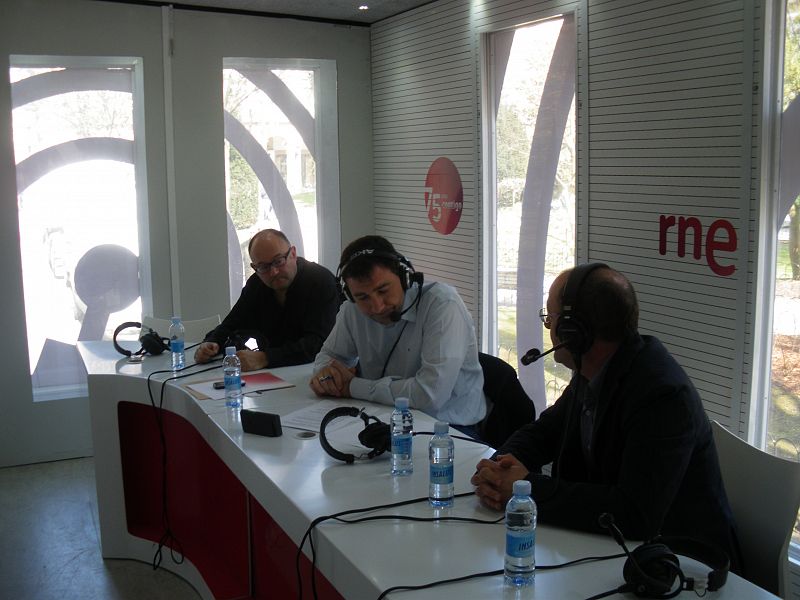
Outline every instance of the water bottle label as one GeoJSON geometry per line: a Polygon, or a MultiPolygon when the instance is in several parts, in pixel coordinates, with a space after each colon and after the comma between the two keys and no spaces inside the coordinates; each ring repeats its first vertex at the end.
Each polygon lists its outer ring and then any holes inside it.
{"type": "Polygon", "coordinates": [[[515,558],[528,558],[533,556],[535,544],[535,531],[507,531],[506,536],[506,555],[515,558]]]}
{"type": "Polygon", "coordinates": [[[234,375],[224,375],[224,385],[226,390],[236,390],[240,389],[241,385],[241,381],[240,376],[234,375]]]}
{"type": "Polygon", "coordinates": [[[405,454],[410,455],[412,450],[412,434],[401,434],[399,435],[393,435],[391,442],[391,450],[393,454],[405,454]]]}
{"type": "Polygon", "coordinates": [[[434,484],[448,485],[453,483],[453,464],[430,464],[430,482],[434,484]]]}
{"type": "Polygon", "coordinates": [[[175,353],[179,353],[184,352],[185,343],[184,340],[174,339],[174,338],[170,340],[170,346],[171,352],[175,353]]]}

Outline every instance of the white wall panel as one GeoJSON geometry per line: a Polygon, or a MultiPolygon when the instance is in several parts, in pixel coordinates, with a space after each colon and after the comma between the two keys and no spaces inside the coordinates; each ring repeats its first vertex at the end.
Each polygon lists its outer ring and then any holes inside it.
{"type": "Polygon", "coordinates": [[[480,178],[479,47],[480,34],[553,16],[574,8],[574,2],[490,1],[443,0],[372,26],[373,124],[375,214],[376,232],[392,240],[430,280],[446,280],[458,289],[479,327],[480,301],[480,231],[481,215],[480,178]],[[449,235],[438,234],[428,221],[424,201],[424,182],[429,166],[439,155],[451,159],[459,170],[464,192],[464,207],[458,227],[449,235]]]}
{"type": "Polygon", "coordinates": [[[752,288],[758,201],[758,93],[761,29],[760,4],[742,0],[595,0],[579,2],[441,0],[372,27],[376,229],[407,252],[419,269],[456,285],[476,318],[480,313],[481,191],[479,88],[479,35],[577,9],[578,53],[578,254],[581,260],[605,260],[629,275],[636,285],[642,306],[641,331],[659,336],[692,376],[711,415],[740,432],[746,431],[749,406],[752,321],[752,288]],[[449,237],[436,233],[427,221],[422,192],[427,167],[437,156],[448,156],[456,163],[464,184],[465,209],[459,227],[449,237]],[[687,255],[677,255],[677,226],[668,230],[665,255],[659,252],[661,215],[699,219],[705,237],[712,222],[722,218],[735,228],[737,251],[713,253],[719,265],[736,267],[731,275],[715,274],[707,260],[704,236],[699,260],[692,255],[693,233],[687,233],[687,255]]]}
{"type": "Polygon", "coordinates": [[[610,0],[589,2],[588,9],[588,127],[589,258],[612,263],[633,278],[642,306],[641,331],[658,335],[689,372],[711,416],[741,430],[742,399],[748,391],[740,375],[743,366],[746,281],[748,276],[749,209],[751,202],[753,24],[743,1],[634,2],[610,0]],[[736,267],[732,275],[715,274],[706,259],[705,239],[700,260],[692,256],[693,233],[687,233],[686,256],[678,256],[677,225],[666,236],[666,254],[660,254],[660,215],[699,219],[704,237],[715,220],[726,219],[736,231],[737,251],[713,253],[719,264],[736,267]]]}

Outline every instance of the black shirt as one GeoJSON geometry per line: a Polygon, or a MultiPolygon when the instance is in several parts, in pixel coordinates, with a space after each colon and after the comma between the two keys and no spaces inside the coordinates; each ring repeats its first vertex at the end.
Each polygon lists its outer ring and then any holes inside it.
{"type": "Polygon", "coordinates": [[[658,534],[696,538],[716,546],[728,554],[735,573],[741,565],[733,519],[723,484],[710,424],[699,395],[685,372],[657,339],[649,336],[638,336],[623,344],[608,363],[599,390],[589,384],[596,399],[588,462],[582,437],[580,413],[584,400],[575,396],[575,380],[570,384],[559,399],[541,414],[538,420],[519,429],[498,449],[498,454],[512,454],[528,468],[540,522],[605,534],[597,519],[604,512],[611,513],[625,536],[630,539],[647,540],[658,534]],[[551,462],[558,479],[542,475],[540,469],[551,462]]]}
{"type": "Polygon", "coordinates": [[[296,276],[287,290],[286,300],[283,306],[278,302],[275,292],[261,281],[257,274],[253,274],[247,281],[237,302],[219,326],[205,336],[204,341],[216,342],[222,349],[230,336],[238,331],[259,340],[259,349],[267,353],[269,368],[307,363],[313,361],[333,326],[341,300],[334,276],[324,267],[298,256],[296,276]]]}

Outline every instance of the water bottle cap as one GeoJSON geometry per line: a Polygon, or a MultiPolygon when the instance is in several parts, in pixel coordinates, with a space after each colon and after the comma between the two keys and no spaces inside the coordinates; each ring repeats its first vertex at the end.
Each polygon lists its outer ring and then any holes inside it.
{"type": "Polygon", "coordinates": [[[434,425],[434,433],[438,435],[447,434],[449,430],[449,426],[448,423],[440,421],[436,421],[434,425]]]}
{"type": "Polygon", "coordinates": [[[171,322],[174,324],[180,323],[181,319],[181,317],[179,316],[174,316],[171,318],[171,322]]]}
{"type": "Polygon", "coordinates": [[[228,356],[235,355],[236,353],[236,347],[234,346],[229,346],[225,348],[225,355],[228,356]]]}
{"type": "Polygon", "coordinates": [[[518,496],[529,496],[531,493],[531,482],[527,480],[516,480],[513,485],[513,495],[518,496]]]}
{"type": "Polygon", "coordinates": [[[395,408],[398,409],[403,410],[408,409],[409,405],[409,398],[400,397],[395,399],[395,408]]]}

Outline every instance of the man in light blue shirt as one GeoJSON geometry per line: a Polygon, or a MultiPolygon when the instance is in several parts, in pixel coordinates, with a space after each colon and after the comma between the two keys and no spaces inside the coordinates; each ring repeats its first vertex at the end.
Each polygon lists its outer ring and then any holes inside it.
{"type": "Polygon", "coordinates": [[[399,397],[409,397],[410,406],[472,434],[476,425],[486,416],[487,403],[483,393],[483,375],[478,359],[477,343],[472,319],[455,288],[440,282],[423,284],[422,274],[415,272],[410,262],[396,251],[390,242],[379,236],[365,236],[354,241],[343,251],[337,277],[349,301],[342,304],[334,327],[316,358],[310,386],[318,396],[349,397],[390,405],[399,397]]]}

